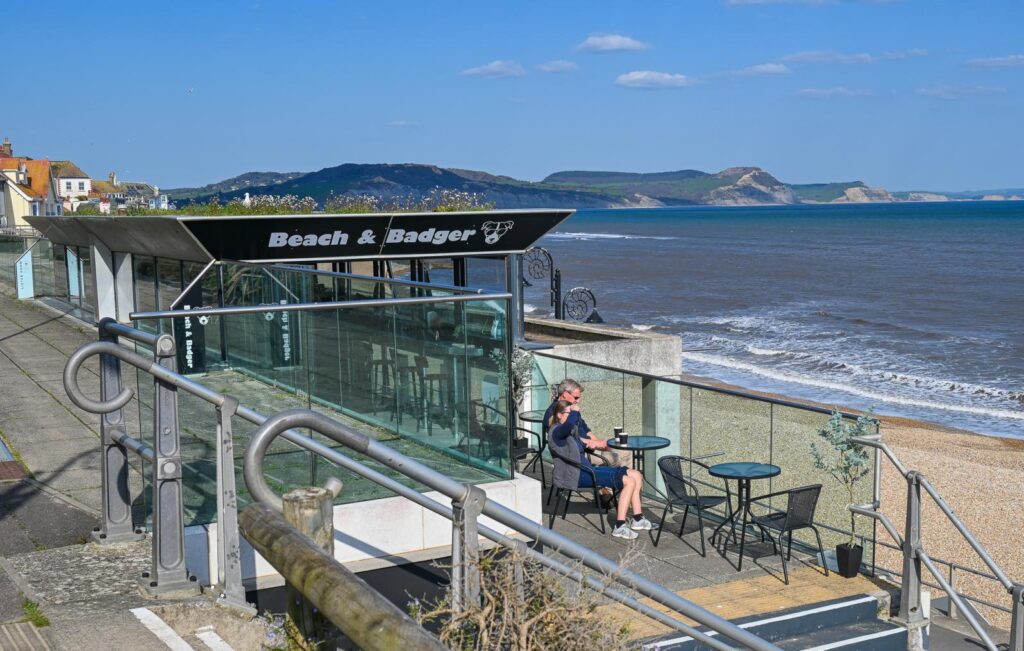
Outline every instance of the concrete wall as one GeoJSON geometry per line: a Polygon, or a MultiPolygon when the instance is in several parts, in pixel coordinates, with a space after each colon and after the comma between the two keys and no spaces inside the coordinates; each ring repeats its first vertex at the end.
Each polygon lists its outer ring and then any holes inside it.
{"type": "MultiPolygon", "coordinates": [[[[357,572],[446,557],[451,554],[452,527],[450,521],[402,497],[395,497],[334,506],[335,543],[335,559],[357,572]]],[[[542,526],[542,491],[540,482],[520,474],[514,479],[480,485],[489,499],[514,510],[542,526]]],[[[217,577],[217,523],[186,528],[186,565],[203,585],[209,585],[217,577]]],[[[257,554],[243,538],[241,542],[242,575],[248,589],[283,585],[283,579],[269,563],[257,554]]],[[[513,532],[487,517],[482,517],[480,523],[511,536],[513,532]]],[[[439,493],[429,492],[424,495],[450,506],[450,500],[439,493]]],[[[490,544],[486,539],[481,538],[481,545],[490,544]]]]}
{"type": "Polygon", "coordinates": [[[536,317],[526,317],[526,339],[541,341],[549,340],[555,346],[548,352],[557,356],[651,375],[678,377],[681,373],[681,338],[676,335],[638,331],[599,325],[536,317]]]}

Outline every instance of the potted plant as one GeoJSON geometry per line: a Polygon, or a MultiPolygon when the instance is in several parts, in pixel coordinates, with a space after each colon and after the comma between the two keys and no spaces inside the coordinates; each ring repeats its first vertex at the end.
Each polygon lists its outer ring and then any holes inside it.
{"type": "MultiPolygon", "coordinates": [[[[855,502],[855,486],[871,472],[870,458],[863,446],[853,441],[853,438],[875,434],[877,422],[870,414],[862,415],[853,423],[847,421],[837,409],[824,426],[817,431],[820,440],[811,443],[811,450],[816,468],[827,472],[846,489],[849,499],[848,505],[855,502]]],[[[836,545],[836,555],[839,574],[850,579],[858,574],[863,554],[863,547],[856,544],[856,514],[850,511],[851,526],[848,542],[836,545]]]]}

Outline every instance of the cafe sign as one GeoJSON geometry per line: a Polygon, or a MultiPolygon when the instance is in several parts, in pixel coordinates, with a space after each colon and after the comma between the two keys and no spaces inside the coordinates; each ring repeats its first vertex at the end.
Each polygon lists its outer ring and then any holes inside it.
{"type": "Polygon", "coordinates": [[[307,261],[407,257],[490,255],[522,252],[571,215],[572,210],[538,210],[534,211],[488,211],[453,213],[421,213],[360,215],[204,217],[180,217],[181,221],[201,245],[216,259],[255,262],[307,261]]]}

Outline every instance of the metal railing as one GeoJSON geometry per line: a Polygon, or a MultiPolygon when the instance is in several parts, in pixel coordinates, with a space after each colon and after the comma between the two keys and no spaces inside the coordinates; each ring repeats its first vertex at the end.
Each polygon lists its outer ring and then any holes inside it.
{"type": "Polygon", "coordinates": [[[174,340],[167,335],[155,335],[105,319],[99,325],[101,340],[83,345],[70,356],[64,370],[64,386],[71,400],[84,410],[101,415],[103,462],[102,470],[103,512],[97,542],[109,543],[135,539],[141,534],[132,525],[127,459],[129,451],[153,463],[153,569],[143,577],[154,595],[196,585],[185,565],[181,495],[182,480],[177,413],[177,389],[181,389],[215,406],[218,420],[218,581],[222,603],[247,610],[241,576],[231,425],[232,414],[259,426],[245,454],[244,476],[251,494],[256,500],[279,510],[282,500],[268,487],[262,465],[269,445],[277,436],[370,480],[453,522],[452,556],[456,604],[480,598],[480,576],[473,563],[479,556],[479,536],[520,552],[545,567],[718,650],[732,648],[726,640],[760,651],[777,650],[776,646],[577,543],[487,498],[483,489],[457,481],[334,420],[307,409],[286,410],[268,418],[227,396],[174,372],[174,340]],[[135,393],[121,384],[120,362],[127,363],[154,377],[154,447],[128,435],[122,412],[135,393]],[[450,498],[451,506],[438,502],[327,445],[293,430],[304,426],[450,498]],[[599,574],[600,578],[536,551],[524,542],[478,523],[482,514],[599,574]],[[76,377],[85,360],[100,355],[101,396],[98,401],[85,396],[76,377]],[[118,344],[120,337],[154,348],[153,360],[118,344]],[[636,592],[673,611],[667,614],[625,593],[622,588],[636,592]],[[676,615],[687,617],[715,632],[709,634],[681,621],[676,615]]]}
{"type": "Polygon", "coordinates": [[[877,510],[881,506],[878,500],[871,504],[849,505],[851,511],[877,520],[896,542],[903,557],[899,618],[912,634],[908,636],[908,648],[914,643],[915,631],[920,641],[921,630],[927,623],[922,607],[923,565],[950,599],[951,604],[956,606],[989,651],[997,651],[997,645],[965,602],[964,598],[944,576],[926,550],[922,539],[921,516],[921,490],[924,490],[1011,596],[1011,627],[1008,648],[1012,651],[1024,651],[1024,584],[1014,582],[991,557],[981,543],[968,529],[923,474],[906,468],[889,447],[875,437],[858,437],[851,440],[862,445],[881,450],[907,482],[906,520],[902,537],[887,516],[877,510]]]}

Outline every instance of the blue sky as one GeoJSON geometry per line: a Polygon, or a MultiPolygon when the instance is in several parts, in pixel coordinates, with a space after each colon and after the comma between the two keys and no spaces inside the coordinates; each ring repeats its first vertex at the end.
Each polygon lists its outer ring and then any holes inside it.
{"type": "Polygon", "coordinates": [[[25,156],[73,159],[95,178],[115,169],[120,176],[172,187],[212,182],[251,170],[310,171],[347,162],[417,162],[475,169],[532,180],[566,169],[645,171],[759,165],[788,183],[855,179],[893,189],[980,189],[1024,186],[1024,36],[1024,4],[1016,0],[951,1],[703,0],[652,2],[195,2],[75,2],[37,0],[4,6],[6,67],[0,129],[25,156]]]}

